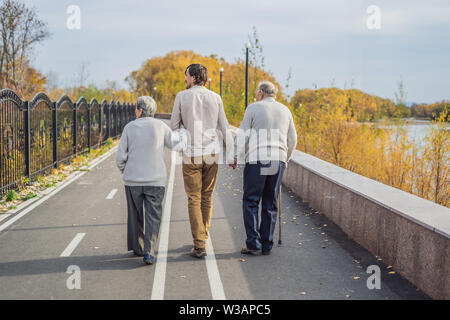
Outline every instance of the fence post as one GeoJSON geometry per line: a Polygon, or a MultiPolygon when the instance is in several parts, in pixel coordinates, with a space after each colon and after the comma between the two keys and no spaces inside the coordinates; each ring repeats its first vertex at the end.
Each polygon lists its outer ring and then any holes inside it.
{"type": "Polygon", "coordinates": [[[53,137],[53,155],[54,167],[57,168],[58,168],[58,144],[57,146],[58,141],[58,137],[57,118],[57,106],[56,102],[53,102],[52,121],[53,119],[53,133],[52,131],[53,137]]]}
{"type": "Polygon", "coordinates": [[[24,118],[25,128],[25,167],[26,169],[25,174],[28,179],[28,183],[30,183],[31,177],[31,163],[30,159],[31,155],[30,148],[31,141],[30,136],[30,118],[29,101],[25,101],[24,103],[24,107],[25,111],[24,114],[25,120],[24,118]]]}
{"type": "Polygon", "coordinates": [[[99,147],[102,145],[103,137],[103,109],[100,103],[98,106],[98,119],[99,123],[98,140],[97,147],[99,147]]]}
{"type": "Polygon", "coordinates": [[[73,125],[72,129],[73,141],[73,154],[76,155],[77,153],[77,129],[78,131],[77,124],[77,105],[75,102],[73,105],[73,125]]]}
{"type": "Polygon", "coordinates": [[[110,109],[109,104],[105,104],[105,105],[107,108],[107,114],[106,112],[107,118],[107,138],[106,138],[107,140],[110,136],[111,130],[111,124],[110,117],[111,119],[110,113],[110,109]]]}
{"type": "Polygon", "coordinates": [[[88,114],[87,118],[88,136],[88,147],[89,153],[91,150],[91,109],[92,105],[90,104],[88,104],[88,110],[87,114],[88,114]]]}
{"type": "Polygon", "coordinates": [[[114,122],[114,131],[113,133],[114,137],[113,137],[114,139],[117,135],[117,119],[118,121],[117,112],[117,105],[116,103],[113,110],[114,118],[113,116],[114,122]]]}

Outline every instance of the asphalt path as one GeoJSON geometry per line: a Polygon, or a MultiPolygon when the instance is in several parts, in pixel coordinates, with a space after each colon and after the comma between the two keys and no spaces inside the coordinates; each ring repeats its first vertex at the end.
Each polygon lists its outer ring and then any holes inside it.
{"type": "MultiPolygon", "coordinates": [[[[425,295],[398,274],[388,274],[393,270],[349,238],[332,222],[312,209],[286,187],[282,189],[282,245],[275,244],[270,256],[248,256],[240,254],[240,250],[245,244],[245,232],[242,215],[242,165],[235,170],[224,165],[220,165],[217,185],[214,195],[214,205],[207,258],[199,259],[190,257],[189,252],[193,244],[190,230],[186,197],[180,164],[172,163],[179,155],[166,150],[165,156],[168,174],[162,226],[155,265],[148,266],[138,257],[127,251],[126,242],[127,211],[123,181],[112,154],[95,167],[0,232],[0,299],[255,299],[259,300],[276,299],[427,299],[425,295]],[[380,267],[381,289],[369,289],[366,282],[371,275],[365,271],[372,265],[380,267]],[[79,274],[79,283],[72,280],[79,274]],[[78,290],[74,283],[81,285],[78,290]]],[[[12,219],[13,215],[0,222],[0,226],[12,219]]]]}

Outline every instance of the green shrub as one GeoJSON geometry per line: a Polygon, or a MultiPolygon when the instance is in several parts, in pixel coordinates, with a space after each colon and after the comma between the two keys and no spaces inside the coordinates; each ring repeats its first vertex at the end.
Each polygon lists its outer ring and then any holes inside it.
{"type": "Polygon", "coordinates": [[[29,193],[24,197],[21,199],[24,201],[26,201],[32,198],[37,197],[37,195],[31,192],[29,193]]]}
{"type": "Polygon", "coordinates": [[[109,146],[108,147],[112,145],[112,138],[108,138],[105,142],[105,146],[109,146]]]}
{"type": "Polygon", "coordinates": [[[6,198],[6,202],[9,202],[17,199],[17,194],[15,190],[10,190],[7,194],[6,198]]]}

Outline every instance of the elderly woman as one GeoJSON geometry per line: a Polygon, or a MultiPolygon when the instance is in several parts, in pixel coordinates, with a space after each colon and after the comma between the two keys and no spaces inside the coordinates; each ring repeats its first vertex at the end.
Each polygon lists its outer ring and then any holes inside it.
{"type": "Polygon", "coordinates": [[[183,128],[178,132],[173,132],[163,121],[153,118],[157,107],[155,101],[150,96],[143,96],[138,98],[135,111],[136,119],[124,127],[116,155],[116,162],[118,167],[123,174],[128,210],[128,223],[127,236],[128,250],[133,250],[136,255],[141,256],[146,264],[153,264],[155,260],[155,247],[157,240],[162,212],[162,202],[165,194],[166,174],[166,168],[164,160],[164,146],[181,152],[185,147],[187,138],[183,128]],[[145,235],[144,232],[144,214],[145,216],[145,235]]]}

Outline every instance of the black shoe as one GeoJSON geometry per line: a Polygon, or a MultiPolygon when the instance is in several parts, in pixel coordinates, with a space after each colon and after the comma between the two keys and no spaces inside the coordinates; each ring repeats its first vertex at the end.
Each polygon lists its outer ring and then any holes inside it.
{"type": "Polygon", "coordinates": [[[190,256],[201,259],[202,257],[207,255],[206,252],[205,248],[199,248],[193,247],[190,252],[190,256]]]}
{"type": "Polygon", "coordinates": [[[270,255],[271,251],[270,250],[268,251],[262,251],[262,255],[270,255]]]}
{"type": "Polygon", "coordinates": [[[134,255],[139,257],[143,257],[145,255],[142,253],[138,253],[140,252],[133,251],[134,255]]]}

